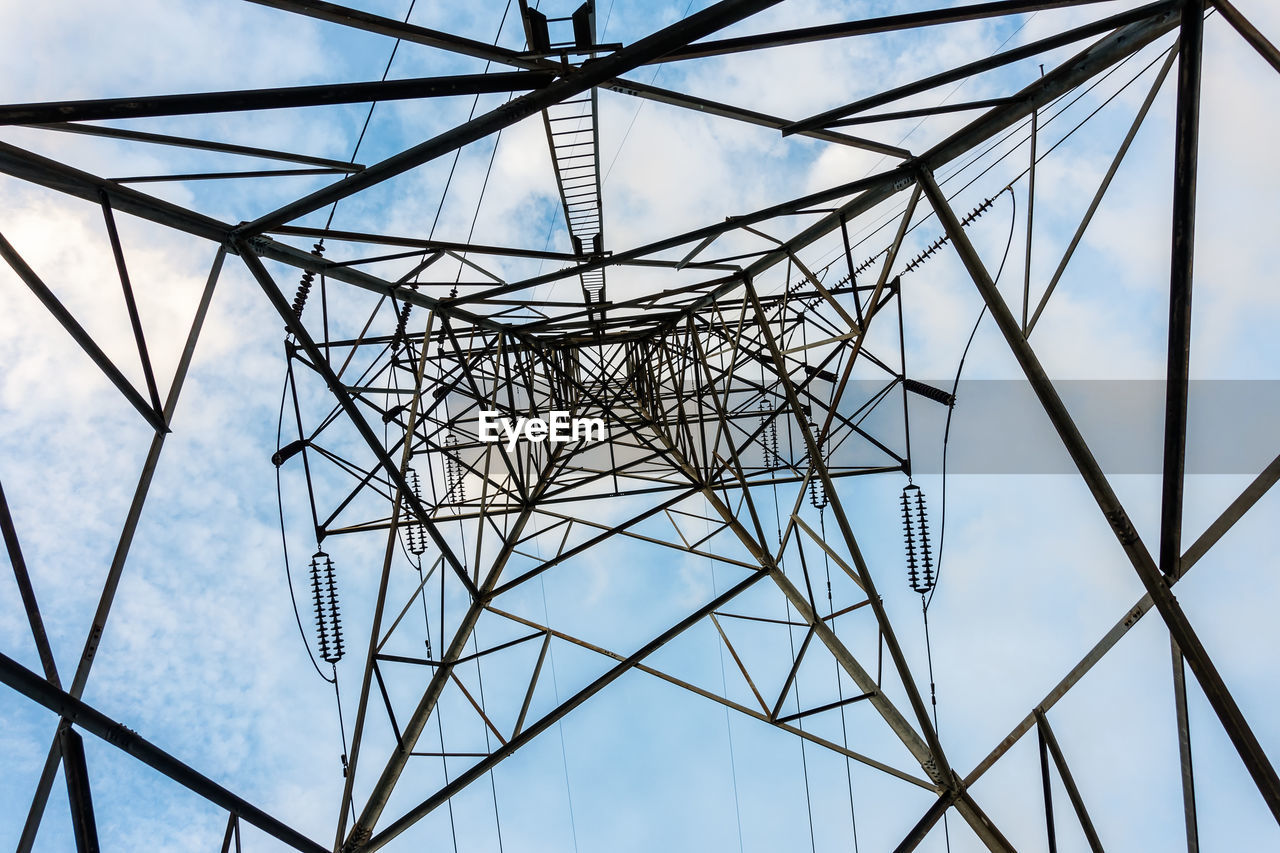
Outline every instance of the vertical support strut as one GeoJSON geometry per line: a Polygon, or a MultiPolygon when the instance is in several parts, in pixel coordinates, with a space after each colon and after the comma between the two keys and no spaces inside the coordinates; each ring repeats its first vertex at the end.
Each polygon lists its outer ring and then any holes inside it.
{"type": "Polygon", "coordinates": [[[1100,839],[1086,808],[1082,797],[1048,720],[1043,707],[1036,707],[1033,712],[1041,742],[1052,758],[1092,853],[1104,853],[1100,839]]]}
{"type": "MultiPolygon", "coordinates": [[[[834,517],[881,630],[882,636],[923,736],[923,753],[912,750],[926,771],[947,791],[953,792],[958,810],[986,846],[993,851],[1013,851],[1013,847],[976,804],[948,763],[925,705],[873,582],[869,568],[862,554],[817,443],[816,427],[811,427],[799,414],[804,408],[788,375],[782,352],[770,327],[768,319],[750,278],[743,277],[744,298],[750,302],[761,330],[761,338],[777,372],[791,412],[796,413],[796,426],[805,446],[811,468],[810,476],[820,478],[828,495],[832,496],[831,506],[834,517]]],[[[775,565],[766,564],[775,581],[785,592],[790,583],[775,565]]],[[[843,646],[833,635],[823,643],[834,653],[843,646]]],[[[793,604],[802,615],[807,603],[792,591],[793,604]]],[[[856,669],[847,668],[848,673],[857,680],[856,669]]],[[[715,495],[708,489],[706,494],[715,502],[715,495]]],[[[920,738],[908,728],[914,740],[920,738]]],[[[815,624],[820,636],[825,632],[815,624]]]]}
{"type": "Polygon", "coordinates": [[[100,853],[82,738],[71,726],[62,726],[59,731],[59,738],[77,853],[100,853]]]}
{"type": "MultiPolygon", "coordinates": [[[[1199,123],[1203,36],[1204,0],[1189,0],[1183,6],[1180,23],[1173,190],[1168,343],[1159,568],[1166,579],[1178,576],[1181,555],[1191,335],[1199,123]]],[[[1189,853],[1197,853],[1199,847],[1183,653],[1176,637],[1171,637],[1174,690],[1186,834],[1189,853]]]]}
{"type": "Polygon", "coordinates": [[[61,686],[54,658],[14,524],[3,489],[0,484],[0,527],[22,601],[27,614],[29,625],[46,678],[57,687],[61,686]]]}
{"type": "Polygon", "coordinates": [[[1069,454],[1119,540],[1132,565],[1166,623],[1273,816],[1280,822],[1280,778],[1168,585],[1142,541],[1119,500],[1011,312],[929,169],[919,169],[919,180],[955,248],[1069,454]]]}
{"type": "MultiPolygon", "coordinates": [[[[1022,305],[1021,328],[1025,337],[1029,331],[1029,311],[1033,240],[1038,134],[1038,108],[1032,110],[1031,117],[1030,158],[1028,173],[1028,202],[1024,267],[1024,284],[1022,305]]],[[[1043,65],[1041,71],[1043,77],[1043,65]]]]}
{"type": "Polygon", "coordinates": [[[1174,697],[1178,736],[1184,815],[1188,853],[1199,853],[1198,828],[1187,699],[1184,658],[1175,641],[1171,641],[1174,697]]]}
{"type": "Polygon", "coordinates": [[[1203,27],[1203,0],[1190,0],[1183,7],[1179,41],[1179,48],[1173,200],[1167,372],[1159,567],[1165,577],[1175,577],[1180,556],[1184,486],[1187,408],[1192,310],[1192,291],[1203,27]]]}
{"type": "Polygon", "coordinates": [[[1057,844],[1052,797],[1052,780],[1049,767],[1049,752],[1043,727],[1039,727],[1037,732],[1038,736],[1038,743],[1047,837],[1047,848],[1050,853],[1057,853],[1057,844]]]}
{"type": "MultiPolygon", "coordinates": [[[[69,692],[72,697],[78,698],[82,695],[101,640],[132,543],[168,431],[166,426],[154,434],[128,510],[87,638],[69,692]]],[[[173,377],[163,411],[156,415],[162,425],[171,421],[205,321],[226,254],[225,248],[220,248],[216,253],[173,377]]],[[[18,853],[30,853],[44,810],[55,779],[59,759],[56,737],[42,771],[17,848],[18,853]]]]}

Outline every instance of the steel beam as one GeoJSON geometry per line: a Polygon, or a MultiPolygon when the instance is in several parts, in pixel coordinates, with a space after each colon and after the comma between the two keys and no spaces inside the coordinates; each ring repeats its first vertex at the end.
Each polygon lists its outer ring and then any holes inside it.
{"type": "Polygon", "coordinates": [[[26,614],[39,659],[47,680],[55,686],[61,686],[54,658],[17,534],[15,526],[2,485],[0,485],[0,528],[26,614]]]}
{"type": "Polygon", "coordinates": [[[1104,853],[1101,842],[1055,735],[1043,710],[1037,708],[1034,712],[1041,741],[1052,757],[1092,853],[1104,853]]]}
{"type": "Polygon", "coordinates": [[[99,853],[100,849],[82,738],[71,726],[60,726],[59,739],[77,853],[99,853]]]}
{"type": "Polygon", "coordinates": [[[1106,0],[1052,0],[1037,2],[1022,0],[1000,0],[890,16],[867,18],[840,23],[776,31],[757,35],[708,40],[672,51],[657,61],[663,63],[823,41],[972,21],[1001,16],[1015,15],[1100,2],[1106,0]]]}
{"type": "Polygon", "coordinates": [[[289,162],[346,172],[358,171],[364,167],[356,163],[257,147],[185,137],[86,124],[49,123],[37,125],[38,129],[192,149],[289,162]]]}
{"type": "Polygon", "coordinates": [[[377,850],[505,759],[516,750],[553,725],[704,617],[723,606],[766,576],[766,572],[757,572],[748,576],[649,642],[534,723],[464,772],[435,794],[420,803],[363,844],[350,844],[343,849],[355,853],[377,850]]]}
{"type": "Polygon", "coordinates": [[[310,194],[236,229],[239,235],[252,236],[289,222],[405,172],[535,114],[545,108],[580,93],[682,45],[696,40],[775,4],[780,0],[720,0],[715,4],[642,39],[609,56],[587,64],[573,74],[516,99],[378,163],[329,187],[310,194]]]}
{"type": "Polygon", "coordinates": [[[233,813],[289,846],[305,853],[328,853],[325,848],[198,772],[133,731],[64,691],[59,689],[0,652],[0,681],[58,715],[64,720],[98,737],[129,754],[205,799],[233,813]]]}
{"type": "Polygon", "coordinates": [[[328,387],[391,481],[399,490],[468,593],[474,597],[478,591],[462,564],[439,532],[436,523],[421,501],[413,492],[356,405],[354,398],[347,392],[305,327],[275,283],[250,244],[243,240],[235,240],[234,244],[246,266],[316,369],[325,380],[328,387]]]}
{"type": "Polygon", "coordinates": [[[101,349],[93,338],[79,323],[8,241],[0,234],[0,255],[81,348],[128,401],[158,433],[168,432],[167,424],[159,411],[152,407],[101,349]]]}
{"type": "Polygon", "coordinates": [[[1212,4],[1237,31],[1276,71],[1280,73],[1280,50],[1271,42],[1228,0],[1211,0],[1212,4]]]}
{"type": "MultiPolygon", "coordinates": [[[[166,437],[167,432],[156,432],[153,436],[131,501],[70,688],[70,695],[76,699],[82,695],[113,605],[116,593],[166,437]]],[[[219,247],[200,296],[192,323],[172,380],[162,415],[166,424],[172,419],[206,318],[226,252],[219,247]]],[[[20,840],[18,850],[23,852],[31,850],[54,780],[58,764],[58,751],[56,740],[47,757],[20,840]]]]}
{"type": "Polygon", "coordinates": [[[557,76],[551,71],[537,70],[365,82],[330,84],[204,93],[115,98],[8,105],[0,105],[0,125],[28,125],[49,123],[202,114],[376,102],[530,90],[547,85],[557,76]]]}
{"type": "Polygon", "coordinates": [[[1095,36],[1122,28],[1161,15],[1176,7],[1181,0],[1160,0],[1160,1],[1110,16],[1012,49],[875,94],[797,122],[784,129],[784,133],[794,133],[825,126],[831,122],[966,78],[1095,36]]]}
{"type": "Polygon", "coordinates": [[[1181,546],[1191,336],[1193,268],[1203,29],[1203,0],[1189,0],[1184,4],[1180,29],[1173,188],[1172,256],[1171,261],[1161,517],[1159,553],[1159,568],[1166,577],[1176,574],[1181,546]]]}
{"type": "Polygon", "coordinates": [[[1184,659],[1175,642],[1171,642],[1175,715],[1179,748],[1180,781],[1182,793],[1185,831],[1188,853],[1199,853],[1198,824],[1195,791],[1195,779],[1194,775],[1184,659]]]}
{"type": "Polygon", "coordinates": [[[918,179],[965,266],[1064,445],[1173,636],[1274,817],[1280,822],[1280,779],[1160,571],[1137,534],[1129,518],[1013,316],[929,170],[921,169],[918,179]]]}

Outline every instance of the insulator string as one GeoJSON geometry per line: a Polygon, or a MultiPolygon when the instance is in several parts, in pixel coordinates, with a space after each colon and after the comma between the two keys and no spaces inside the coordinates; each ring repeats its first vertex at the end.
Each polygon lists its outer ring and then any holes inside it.
{"type": "Polygon", "coordinates": [[[901,507],[903,523],[908,580],[912,589],[923,596],[933,590],[936,580],[929,541],[927,514],[923,492],[917,484],[907,484],[901,495],[901,507]]]}
{"type": "MultiPolygon", "coordinates": [[[[425,530],[407,496],[403,501],[402,510],[409,520],[404,527],[407,548],[416,559],[416,563],[420,566],[421,562],[420,558],[425,552],[427,547],[425,530]]],[[[411,493],[419,505],[423,505],[419,477],[417,471],[410,465],[406,469],[405,476],[411,493]]]]}
{"type": "Polygon", "coordinates": [[[340,661],[345,652],[343,638],[335,568],[331,557],[323,551],[317,551],[310,561],[311,584],[317,631],[318,645],[322,659],[334,666],[340,661]]]}

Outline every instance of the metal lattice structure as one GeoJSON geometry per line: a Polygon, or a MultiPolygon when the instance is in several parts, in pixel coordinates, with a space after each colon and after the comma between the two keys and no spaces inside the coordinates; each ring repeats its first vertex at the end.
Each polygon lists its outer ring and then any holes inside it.
{"type": "MultiPolygon", "coordinates": [[[[1055,849],[1051,788],[1061,784],[1091,850],[1103,845],[1050,720],[1056,704],[1153,609],[1172,640],[1189,845],[1197,833],[1185,691],[1197,683],[1270,811],[1280,821],[1280,779],[1172,588],[1280,478],[1280,456],[1191,545],[1182,528],[1202,40],[1206,19],[1234,30],[1279,72],[1280,52],[1227,0],[1163,0],[1147,4],[1004,0],[725,37],[718,34],[776,2],[723,0],[629,44],[600,44],[594,5],[520,7],[524,48],[503,47],[327,2],[254,0],[277,11],[284,30],[298,17],[377,35],[408,49],[491,62],[487,73],[210,93],[0,106],[0,124],[157,150],[273,161],[272,169],[106,178],[9,143],[0,143],[0,172],[101,208],[142,369],[143,387],[126,376],[10,240],[0,237],[2,257],[154,432],[76,673],[58,672],[8,505],[0,522],[44,673],[0,657],[2,680],[60,717],[19,848],[31,850],[60,766],[65,772],[80,849],[97,849],[81,731],[106,740],[229,813],[224,851],[248,822],[298,851],[394,849],[417,823],[625,674],[644,673],[930,795],[933,804],[908,827],[897,850],[913,850],[951,812],[990,850],[1015,849],[972,786],[1023,738],[1038,738],[1051,849],[1055,849]],[[321,658],[335,666],[346,649],[358,699],[333,845],[307,837],[81,700],[218,279],[229,264],[243,265],[285,327],[286,401],[274,464],[287,479],[286,501],[309,504],[317,554],[311,565],[321,658]],[[915,399],[951,406],[951,394],[908,375],[903,279],[935,252],[955,252],[1146,592],[975,769],[953,766],[884,598],[888,575],[899,588],[902,569],[865,559],[858,511],[847,496],[855,478],[912,473],[906,423],[876,418],[915,399]],[[1165,82],[1176,89],[1167,400],[1159,543],[1141,538],[1030,343],[1032,331],[1148,111],[1165,82]],[[882,158],[868,175],[638,246],[606,244],[601,92],[699,112],[731,131],[742,123],[882,158]],[[1039,306],[1028,291],[1011,305],[967,230],[1003,190],[999,186],[966,217],[954,209],[965,165],[1017,133],[1031,136],[1030,197],[1034,202],[1036,122],[1110,78],[1151,88],[1039,306]],[[1088,20],[976,61],[876,91],[809,118],[784,118],[629,78],[643,67],[938,28],[1065,7],[1082,9],[1088,20]],[[334,205],[385,204],[380,188],[527,119],[541,124],[563,219],[560,249],[436,239],[426,226],[410,234],[332,227],[334,205]],[[665,629],[628,648],[607,648],[520,606],[531,585],[610,540],[707,559],[731,579],[665,629]],[[499,94],[509,100],[369,165],[287,150],[220,142],[212,117],[225,113],[499,94]],[[161,394],[115,218],[135,217],[207,242],[215,257],[168,394],[161,394]],[[142,191],[146,182],[243,178],[286,183],[306,175],[339,178],[263,212],[245,208],[230,218],[142,191]],[[694,626],[712,624],[751,696],[746,701],[664,669],[654,654],[694,626]],[[606,440],[485,442],[479,429],[481,410],[513,419],[556,411],[605,421],[606,440]],[[916,96],[1070,46],[1076,53],[1000,97],[922,107],[916,96]],[[725,625],[774,623],[759,601],[785,606],[787,672],[778,682],[725,625]],[[568,695],[546,699],[548,650],[573,648],[599,662],[598,674],[568,695]],[[886,122],[957,117],[967,118],[918,151],[876,131],[886,122]],[[423,747],[446,709],[472,715],[484,745],[423,747]],[[325,548],[349,535],[386,541],[381,565],[337,568],[325,548]],[[373,602],[368,638],[342,634],[339,592],[358,585],[373,602]],[[837,743],[807,724],[855,707],[872,720],[837,743]],[[800,701],[796,674],[822,662],[840,693],[800,701]],[[184,135],[131,130],[126,120],[180,116],[209,129],[184,135]],[[938,234],[911,260],[909,246],[926,220],[938,234]],[[878,738],[895,741],[909,763],[879,757],[878,738]],[[481,667],[518,652],[526,657],[491,671],[487,698],[481,667]],[[441,785],[411,768],[448,760],[441,785]]],[[[914,590],[927,594],[934,581],[922,498],[903,496],[914,590]]]]}

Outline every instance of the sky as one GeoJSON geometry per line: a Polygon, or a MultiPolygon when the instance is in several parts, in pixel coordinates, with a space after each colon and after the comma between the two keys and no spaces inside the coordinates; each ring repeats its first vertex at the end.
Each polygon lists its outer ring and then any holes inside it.
{"type": "MultiPolygon", "coordinates": [[[[343,753],[333,689],[312,670],[288,600],[272,463],[284,372],[281,322],[239,260],[227,258],[84,698],[191,765],[324,844],[332,840],[343,753]]],[[[428,850],[851,850],[890,850],[933,799],[931,794],[815,746],[636,671],[624,676],[400,839],[428,850]]],[[[1075,476],[966,474],[946,479],[945,571],[929,613],[940,730],[951,763],[966,774],[1143,593],[1086,487],[1075,476]]],[[[8,269],[0,271],[0,472],[64,684],[74,670],[150,437],[149,430],[8,269]]],[[[138,3],[0,5],[0,97],[5,103],[378,79],[393,42],[242,2],[138,3]]],[[[1216,14],[1206,22],[1192,378],[1277,380],[1275,203],[1280,167],[1265,154],[1278,129],[1271,110],[1280,80],[1216,14]]],[[[626,248],[866,175],[889,164],[880,157],[603,91],[599,97],[608,246],[626,248]]],[[[1032,338],[1050,375],[1060,380],[1159,379],[1165,362],[1173,77],[1165,85],[1032,338]]],[[[1174,850],[1183,838],[1167,632],[1151,613],[1049,715],[1108,850],[1174,850]]],[[[930,33],[838,41],[639,69],[634,78],[793,119],[1133,4],[1125,2],[947,27],[930,33]]],[[[338,207],[334,227],[423,235],[452,239],[568,250],[541,126],[536,117],[464,149],[441,205],[451,160],[440,159],[338,207]]],[[[611,540],[511,595],[510,608],[626,654],[743,575],[740,570],[629,540],[611,540]]],[[[1267,495],[1177,587],[1178,596],[1269,755],[1280,754],[1276,702],[1276,495],[1267,495]]],[[[0,229],[132,380],[142,379],[97,208],[6,176],[0,178],[0,229]]],[[[215,849],[227,815],[107,744],[84,738],[104,849],[215,849]]],[[[1152,79],[1151,68],[1039,164],[1031,291],[1043,289],[1152,79]]],[[[166,390],[217,247],[125,215],[119,225],[162,393],[166,390]]],[[[1280,842],[1279,831],[1194,682],[1189,697],[1203,850],[1267,849],[1280,842]]],[[[908,374],[938,384],[950,381],[982,303],[947,246],[902,282],[908,374]]],[[[905,584],[897,506],[901,474],[842,479],[840,492],[914,673],[928,689],[919,600],[905,584]]],[[[129,127],[350,157],[366,111],[355,106],[129,122],[129,127]]],[[[993,273],[1014,230],[1000,285],[1011,305],[1021,300],[1028,152],[1022,132],[981,162],[1012,154],[952,201],[962,213],[1014,183],[968,231],[993,273]]],[[[107,177],[237,168],[238,159],[7,127],[0,139],[107,177]]],[[[9,690],[0,691],[0,847],[15,844],[56,720],[9,690]]],[[[339,568],[350,653],[338,668],[348,738],[385,538],[376,532],[326,540],[339,568]]],[[[1020,851],[1045,846],[1036,742],[1027,736],[973,788],[974,796],[1020,851]]],[[[233,222],[251,219],[332,179],[150,183],[145,190],[233,222]]],[[[470,97],[378,105],[355,159],[371,164],[468,117],[470,97]]],[[[705,620],[655,655],[652,664],[740,702],[750,696],[705,620]]],[[[785,2],[727,31],[728,36],[917,9],[918,2],[785,2]]],[[[706,4],[601,2],[601,41],[628,43],[706,4]]],[[[597,676],[609,662],[557,641],[533,709],[544,711],[597,676]]],[[[1014,92],[1073,51],[1068,49],[905,102],[926,105],[1014,92]]],[[[504,4],[415,4],[410,21],[492,42],[504,4]]],[[[1190,477],[1184,526],[1190,542],[1252,478],[1238,473],[1190,477]]],[[[296,588],[314,549],[298,466],[283,468],[286,544],[296,588]]],[[[725,628],[777,691],[798,631],[725,628]]],[[[918,774],[918,768],[865,702],[846,715],[850,747],[918,774]]],[[[39,666],[11,571],[0,574],[0,650],[34,670],[39,666]]],[[[1169,46],[1166,37],[1043,128],[1042,151],[1169,46]]],[[[1159,525],[1159,477],[1116,473],[1111,482],[1152,549],[1159,525]]],[[[990,319],[979,325],[964,366],[970,379],[1016,379],[1019,370],[990,319]]],[[[484,62],[402,44],[391,76],[480,73],[484,62]]],[[[966,121],[958,115],[888,124],[878,137],[919,152],[966,121]]],[[[884,248],[902,195],[850,224],[857,260],[884,248]]],[[[526,646],[485,670],[485,687],[498,705],[523,690],[531,652],[526,646]]],[[[57,781],[36,850],[71,849],[65,787],[57,781]]],[[[484,731],[454,694],[442,714],[451,746],[483,749],[484,731]]],[[[441,784],[439,763],[416,762],[387,812],[415,804],[441,784]]],[[[356,334],[375,299],[334,288],[333,334],[356,334]]],[[[798,676],[805,705],[832,693],[834,662],[819,649],[798,676]]],[[[979,843],[954,813],[919,849],[979,850],[979,843]]],[[[875,659],[875,626],[865,608],[839,622],[854,652],[875,659]]],[[[1061,850],[1087,849],[1059,784],[1054,796],[1061,850]]],[[[777,591],[756,587],[736,612],[785,616],[777,591]]],[[[657,275],[625,270],[609,280],[614,297],[654,289],[657,275]]],[[[902,253],[909,258],[942,233],[923,208],[902,253]]],[[[1264,33],[1280,34],[1280,14],[1270,3],[1237,3],[1264,33]]],[[[306,376],[299,388],[309,418],[327,412],[323,388],[306,376]]],[[[913,443],[937,446],[942,439],[923,399],[913,443]]],[[[412,704],[422,685],[402,671],[391,686],[396,702],[412,704]]],[[[831,238],[804,253],[815,270],[841,258],[831,238]]],[[[598,523],[625,517],[629,503],[577,509],[598,523]]],[[[986,416],[960,396],[953,418],[979,431],[986,416]]],[[[353,432],[340,421],[331,431],[335,448],[357,452],[353,432]]],[[[481,621],[482,646],[507,638],[511,626],[481,621]]],[[[246,826],[246,850],[280,850],[273,840],[246,826]]],[[[504,276],[536,275],[538,262],[503,261],[504,276]]],[[[938,513],[941,476],[916,477],[938,513]]],[[[814,717],[814,732],[840,738],[839,717],[814,717]]],[[[1028,426],[1028,445],[1053,443],[1045,420],[1028,426]]],[[[415,585],[415,572],[397,557],[395,591],[415,585]]],[[[371,728],[369,756],[392,743],[383,724],[371,728]]],[[[501,29],[501,44],[522,47],[514,14],[501,29]]],[[[356,4],[401,19],[407,2],[356,4]]],[[[576,300],[578,287],[566,281],[539,294],[576,300]]],[[[711,550],[729,557],[743,552],[722,533],[711,550]]],[[[1268,425],[1267,410],[1244,407],[1237,418],[1268,425]]],[[[787,284],[776,267],[760,287],[775,293],[787,284]]],[[[783,238],[801,226],[796,218],[767,226],[783,238]]],[[[296,272],[271,265],[288,295],[296,272]]],[[[904,692],[888,678],[885,689],[902,709],[904,692]]],[[[332,491],[342,478],[326,470],[317,479],[332,491]]],[[[981,167],[942,184],[949,194],[981,167]]]]}

